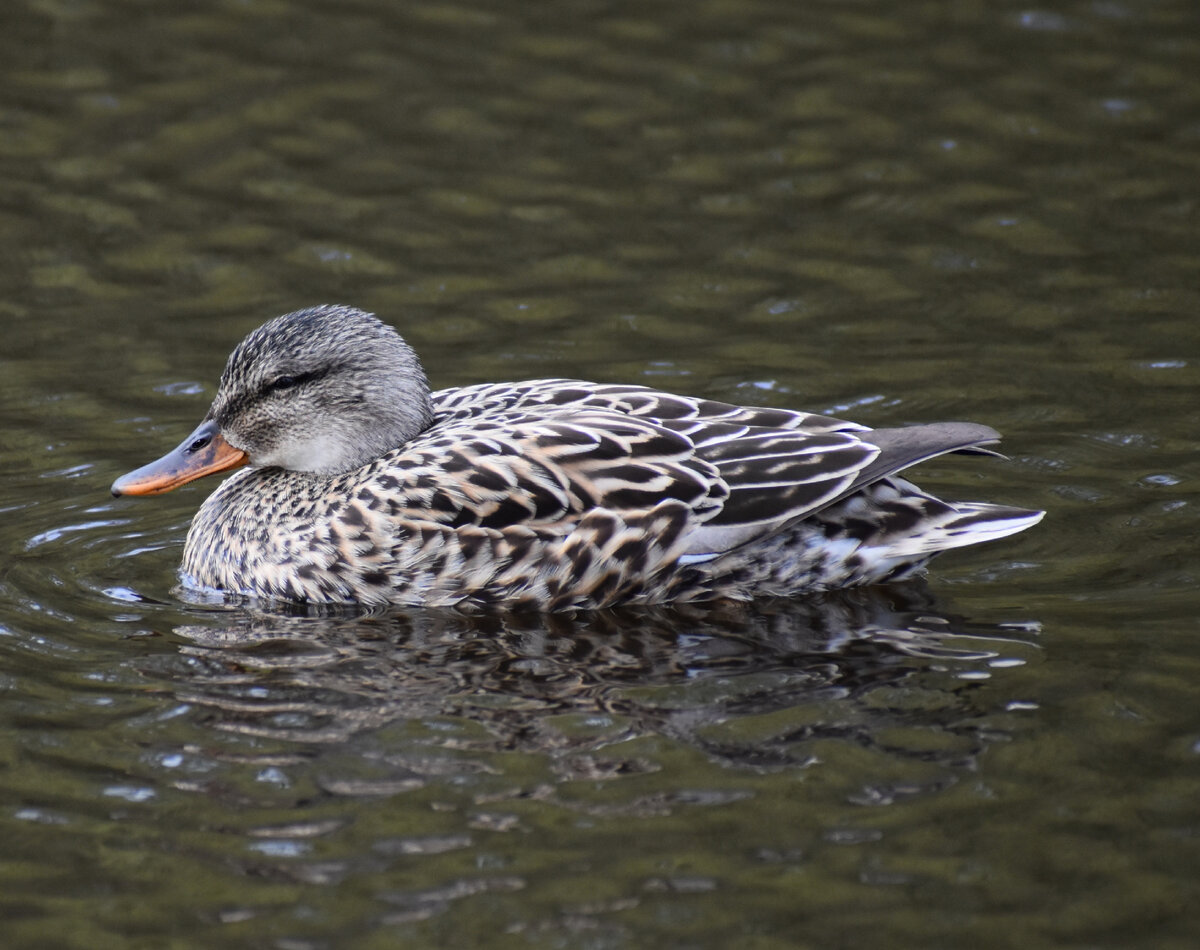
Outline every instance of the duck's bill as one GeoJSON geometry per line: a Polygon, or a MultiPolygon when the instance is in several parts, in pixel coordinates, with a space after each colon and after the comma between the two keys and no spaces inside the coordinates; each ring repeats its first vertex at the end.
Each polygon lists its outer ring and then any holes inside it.
{"type": "Polygon", "coordinates": [[[113,495],[153,495],[167,492],[197,479],[244,465],[248,460],[246,453],[230,445],[221,435],[215,422],[205,421],[173,451],[161,458],[123,476],[115,481],[111,488],[113,495]]]}

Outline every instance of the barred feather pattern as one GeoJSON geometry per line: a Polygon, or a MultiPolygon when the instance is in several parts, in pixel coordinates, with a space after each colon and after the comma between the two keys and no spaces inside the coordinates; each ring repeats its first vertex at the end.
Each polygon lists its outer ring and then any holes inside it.
{"type": "Polygon", "coordinates": [[[363,467],[335,476],[254,467],[232,475],[200,508],[188,536],[182,568],[189,583],[257,598],[307,602],[452,606],[498,604],[547,610],[788,595],[894,579],[914,573],[941,550],[1017,532],[1039,520],[1042,513],[978,503],[948,504],[921,492],[895,473],[931,456],[992,443],[997,435],[986,427],[957,422],[877,432],[844,420],[797,411],[744,407],[627,386],[554,379],[515,384],[477,385],[432,393],[433,425],[363,467]]]}

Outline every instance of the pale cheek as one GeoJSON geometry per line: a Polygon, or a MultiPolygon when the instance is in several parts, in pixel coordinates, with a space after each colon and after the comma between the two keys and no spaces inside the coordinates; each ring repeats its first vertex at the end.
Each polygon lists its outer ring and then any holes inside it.
{"type": "Polygon", "coordinates": [[[343,469],[347,448],[342,440],[329,436],[321,436],[308,439],[302,442],[291,442],[259,455],[254,461],[259,466],[277,466],[288,470],[308,472],[335,472],[343,469]]]}

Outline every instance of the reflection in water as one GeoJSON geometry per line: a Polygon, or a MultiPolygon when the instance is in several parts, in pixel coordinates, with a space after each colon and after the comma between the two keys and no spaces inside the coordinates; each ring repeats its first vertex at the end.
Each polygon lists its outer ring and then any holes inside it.
{"type": "MultiPolygon", "coordinates": [[[[238,612],[224,626],[194,625],[177,628],[189,665],[164,671],[184,700],[211,710],[214,727],[239,734],[305,743],[332,744],[400,720],[455,719],[481,727],[467,744],[476,753],[524,752],[549,754],[560,779],[615,777],[656,767],[643,759],[613,757],[613,746],[631,739],[657,735],[688,744],[721,763],[746,767],[795,767],[810,764],[812,741],[830,737],[880,749],[876,731],[898,725],[958,732],[973,679],[986,678],[988,665],[1013,665],[1030,645],[1005,626],[983,627],[935,610],[922,584],[835,593],[813,599],[702,609],[631,610],[569,615],[475,615],[428,611],[359,618],[295,617],[238,612]],[[800,725],[738,738],[736,723],[807,705],[816,712],[800,725]],[[927,675],[903,702],[881,701],[882,691],[905,688],[919,674],[949,675],[932,689],[927,675]],[[556,723],[566,713],[603,718],[604,728],[565,730],[556,723]],[[833,701],[827,722],[821,718],[820,705],[833,701]]],[[[401,784],[420,781],[429,764],[405,762],[401,784]]],[[[465,748],[457,730],[440,743],[447,750],[465,748]]],[[[948,745],[947,760],[962,761],[964,745],[948,745]]]]}

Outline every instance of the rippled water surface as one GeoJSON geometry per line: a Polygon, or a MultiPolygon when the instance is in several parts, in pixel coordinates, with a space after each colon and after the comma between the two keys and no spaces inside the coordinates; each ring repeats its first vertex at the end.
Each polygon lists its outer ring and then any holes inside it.
{"type": "Polygon", "coordinates": [[[1192,947],[1200,924],[1200,658],[1196,430],[1200,359],[1200,17],[1186,0],[1055,3],[512,2],[9,0],[0,18],[0,943],[33,948],[713,947],[1192,947]],[[186,525],[211,483],[145,501],[109,497],[111,479],[172,447],[202,417],[228,349],[266,316],[325,300],[357,304],[390,319],[420,351],[436,386],[545,375],[640,382],[726,400],[834,412],[873,425],[967,418],[1000,428],[1010,460],[953,458],[924,466],[920,481],[944,494],[1047,508],[1044,524],[1015,538],[942,558],[925,582],[792,603],[551,618],[427,613],[317,619],[184,604],[172,591],[186,525]]]}

